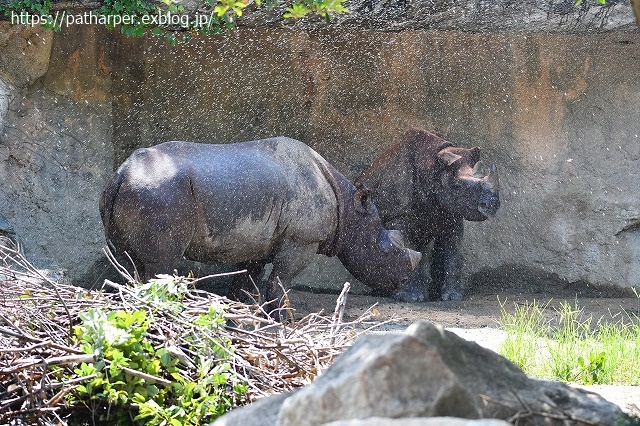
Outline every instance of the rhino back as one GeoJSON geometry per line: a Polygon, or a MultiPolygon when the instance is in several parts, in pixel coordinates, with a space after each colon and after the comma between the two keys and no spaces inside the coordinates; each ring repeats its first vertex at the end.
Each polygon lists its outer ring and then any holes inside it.
{"type": "Polygon", "coordinates": [[[383,223],[387,224],[392,222],[396,218],[404,216],[411,209],[414,173],[411,155],[406,144],[396,143],[380,155],[376,161],[355,180],[364,184],[372,191],[373,197],[383,223]]]}
{"type": "Polygon", "coordinates": [[[366,184],[372,191],[373,198],[379,211],[385,227],[401,230],[412,246],[420,246],[437,232],[438,225],[433,223],[432,219],[439,207],[435,194],[435,187],[438,181],[438,169],[436,165],[436,156],[440,150],[452,144],[430,132],[419,128],[414,128],[405,132],[402,137],[378,157],[368,169],[363,172],[357,180],[366,184]]]}
{"type": "Polygon", "coordinates": [[[175,160],[179,168],[189,175],[192,194],[192,209],[195,214],[193,235],[186,250],[186,256],[194,260],[224,262],[235,262],[268,258],[277,246],[285,239],[320,243],[331,235],[336,225],[335,196],[322,171],[322,162],[318,160],[317,155],[302,143],[285,138],[276,138],[267,140],[218,145],[197,144],[182,142],[172,142],[161,144],[157,148],[175,160]]]}

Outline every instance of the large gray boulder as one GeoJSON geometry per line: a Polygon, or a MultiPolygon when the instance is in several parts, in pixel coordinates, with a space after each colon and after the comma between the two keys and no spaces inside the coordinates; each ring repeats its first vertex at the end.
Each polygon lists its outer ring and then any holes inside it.
{"type": "MultiPolygon", "coordinates": [[[[217,420],[215,426],[226,426],[252,424],[250,419],[261,419],[263,425],[293,426],[304,425],[312,426],[353,419],[449,417],[468,419],[486,419],[517,420],[520,425],[561,425],[582,424],[615,425],[623,414],[620,408],[596,394],[585,390],[570,387],[562,383],[530,379],[515,365],[503,357],[474,343],[465,340],[437,325],[425,321],[411,325],[404,334],[367,335],[359,340],[313,383],[292,395],[281,395],[261,401],[261,410],[251,407],[237,410],[217,420]]],[[[336,423],[344,425],[358,423],[336,423]]]]}

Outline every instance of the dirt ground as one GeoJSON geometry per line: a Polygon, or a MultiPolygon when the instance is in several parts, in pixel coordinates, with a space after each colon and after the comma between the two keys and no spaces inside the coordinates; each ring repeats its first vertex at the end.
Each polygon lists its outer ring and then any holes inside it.
{"type": "MultiPolygon", "coordinates": [[[[574,284],[563,282],[552,276],[528,271],[511,271],[507,273],[498,271],[478,274],[470,278],[465,291],[465,300],[458,302],[429,302],[412,304],[396,302],[389,298],[374,296],[365,292],[348,294],[343,321],[354,321],[373,306],[378,314],[374,321],[387,322],[381,330],[401,330],[417,320],[426,320],[439,323],[448,328],[458,329],[463,337],[481,344],[499,340],[499,322],[502,305],[511,312],[517,304],[537,302],[544,307],[548,320],[558,316],[557,310],[563,302],[580,307],[585,318],[591,316],[594,326],[598,320],[605,321],[628,320],[640,315],[640,298],[630,289],[623,289],[614,286],[596,287],[578,283],[574,284]]],[[[334,312],[338,292],[319,291],[306,288],[293,288],[290,293],[291,302],[298,315],[322,311],[328,317],[334,312]]],[[[640,417],[640,386],[591,386],[586,388],[599,394],[618,405],[627,413],[640,417]]]]}
{"type": "MultiPolygon", "coordinates": [[[[640,291],[637,296],[632,289],[609,286],[592,286],[582,283],[568,283],[558,279],[554,275],[514,268],[510,271],[489,271],[475,274],[468,280],[465,290],[465,300],[457,302],[400,303],[385,297],[377,297],[366,291],[352,292],[348,295],[345,313],[345,320],[355,320],[374,304],[380,321],[389,321],[398,326],[406,326],[417,320],[426,320],[436,322],[448,327],[469,328],[497,328],[502,306],[513,312],[515,305],[536,302],[545,308],[548,318],[556,316],[560,305],[565,302],[582,309],[583,315],[592,317],[594,325],[598,320],[609,321],[617,321],[622,318],[627,319],[636,315],[640,316],[640,291]]],[[[290,292],[292,304],[299,314],[322,311],[330,316],[335,308],[338,291],[317,290],[297,287],[290,292]]]]}

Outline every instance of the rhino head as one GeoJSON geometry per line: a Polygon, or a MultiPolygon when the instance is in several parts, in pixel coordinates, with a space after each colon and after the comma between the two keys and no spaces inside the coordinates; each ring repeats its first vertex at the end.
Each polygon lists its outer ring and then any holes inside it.
{"type": "Polygon", "coordinates": [[[439,178],[439,186],[436,191],[436,197],[441,206],[452,213],[461,215],[468,221],[482,221],[495,215],[500,205],[498,175],[496,165],[492,164],[489,172],[485,175],[481,172],[480,153],[480,147],[468,148],[446,147],[437,154],[437,162],[440,169],[439,178]]]}
{"type": "MultiPolygon", "coordinates": [[[[357,279],[367,286],[382,292],[394,293],[409,288],[413,289],[419,281],[417,270],[422,254],[416,251],[406,248],[399,231],[384,229],[377,208],[369,199],[369,189],[358,183],[353,198],[353,207],[345,209],[342,250],[337,255],[348,271],[357,279]]],[[[417,294],[415,300],[423,300],[424,296],[417,294]]]]}

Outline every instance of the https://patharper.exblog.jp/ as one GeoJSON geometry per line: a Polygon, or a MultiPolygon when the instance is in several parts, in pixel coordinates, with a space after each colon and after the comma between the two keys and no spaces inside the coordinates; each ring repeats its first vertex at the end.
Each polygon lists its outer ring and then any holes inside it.
{"type": "Polygon", "coordinates": [[[215,14],[195,14],[191,15],[172,13],[168,11],[145,15],[125,14],[101,14],[94,11],[86,11],[82,13],[71,13],[64,11],[59,11],[49,14],[36,14],[24,11],[18,12],[11,11],[10,21],[12,25],[25,25],[33,27],[41,25],[48,25],[54,28],[68,27],[74,25],[101,25],[112,26],[141,24],[145,26],[177,26],[185,28],[204,28],[215,25],[218,21],[215,14]]]}

